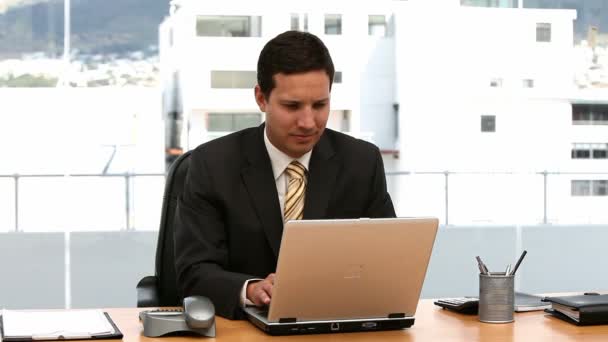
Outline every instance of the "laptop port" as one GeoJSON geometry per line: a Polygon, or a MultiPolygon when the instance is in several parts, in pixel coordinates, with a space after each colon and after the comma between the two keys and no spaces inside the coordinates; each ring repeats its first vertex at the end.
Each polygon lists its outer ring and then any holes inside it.
{"type": "Polygon", "coordinates": [[[335,322],[333,323],[331,323],[330,327],[331,331],[339,331],[340,329],[339,323],[335,322]]]}
{"type": "Polygon", "coordinates": [[[362,323],[362,328],[365,329],[373,329],[377,327],[377,323],[375,322],[366,322],[362,323]]]}

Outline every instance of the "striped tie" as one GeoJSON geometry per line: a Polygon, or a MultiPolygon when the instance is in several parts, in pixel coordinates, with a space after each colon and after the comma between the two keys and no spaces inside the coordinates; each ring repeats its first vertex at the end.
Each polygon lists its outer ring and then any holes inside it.
{"type": "Polygon", "coordinates": [[[285,171],[289,177],[287,193],[285,198],[284,215],[284,222],[291,220],[297,220],[302,219],[303,215],[306,182],[305,171],[305,167],[297,161],[293,160],[286,168],[285,171]]]}

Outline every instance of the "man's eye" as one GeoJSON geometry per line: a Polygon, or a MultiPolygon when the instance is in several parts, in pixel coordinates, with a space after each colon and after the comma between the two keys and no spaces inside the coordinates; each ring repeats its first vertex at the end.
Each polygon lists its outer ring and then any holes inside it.
{"type": "Polygon", "coordinates": [[[294,110],[298,108],[298,105],[296,104],[286,104],[285,106],[289,109],[290,109],[294,110]]]}
{"type": "Polygon", "coordinates": [[[322,102],[324,103],[317,103],[312,106],[316,109],[320,109],[325,107],[326,105],[326,103],[322,102]]]}

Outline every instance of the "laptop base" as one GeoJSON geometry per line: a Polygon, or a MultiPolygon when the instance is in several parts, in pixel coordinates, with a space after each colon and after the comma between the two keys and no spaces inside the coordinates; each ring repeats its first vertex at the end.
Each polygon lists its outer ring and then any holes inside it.
{"type": "Polygon", "coordinates": [[[311,334],[336,333],[372,331],[397,330],[408,328],[414,324],[415,319],[413,317],[403,318],[351,320],[329,321],[296,322],[292,323],[270,323],[260,319],[254,315],[247,315],[248,319],[257,327],[269,335],[288,335],[311,334]]]}

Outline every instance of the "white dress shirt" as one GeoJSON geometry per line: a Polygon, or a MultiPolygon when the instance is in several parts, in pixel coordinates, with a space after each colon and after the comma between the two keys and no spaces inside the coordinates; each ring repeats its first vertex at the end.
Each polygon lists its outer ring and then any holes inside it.
{"type": "MultiPolygon", "coordinates": [[[[305,167],[308,172],[312,150],[306,153],[299,158],[293,158],[281,151],[271,143],[268,137],[266,127],[264,137],[264,141],[266,149],[270,158],[272,168],[277,190],[281,213],[282,218],[284,215],[284,201],[289,181],[289,177],[285,171],[286,167],[293,161],[296,160],[305,167]]],[[[241,291],[240,302],[244,308],[247,305],[253,305],[253,303],[246,298],[246,288],[250,281],[262,280],[263,279],[250,279],[245,282],[241,291]]]]}

